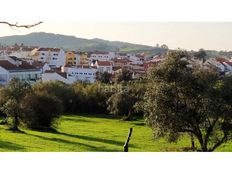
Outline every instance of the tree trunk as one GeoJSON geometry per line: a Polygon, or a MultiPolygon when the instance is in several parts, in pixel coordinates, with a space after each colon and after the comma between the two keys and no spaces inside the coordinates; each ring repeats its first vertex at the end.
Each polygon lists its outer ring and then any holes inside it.
{"type": "Polygon", "coordinates": [[[197,135],[195,134],[199,142],[201,147],[201,151],[204,152],[208,152],[207,144],[208,143],[204,141],[202,137],[203,136],[197,135]]]}
{"type": "Polygon", "coordinates": [[[194,137],[192,133],[190,133],[191,141],[191,147],[192,151],[195,151],[195,144],[194,137]]]}
{"type": "Polygon", "coordinates": [[[20,130],[18,128],[19,122],[17,114],[16,116],[15,114],[14,118],[12,130],[16,131],[20,130]]]}
{"type": "Polygon", "coordinates": [[[201,148],[202,152],[208,152],[207,143],[208,142],[203,142],[205,143],[201,144],[201,148]]]}

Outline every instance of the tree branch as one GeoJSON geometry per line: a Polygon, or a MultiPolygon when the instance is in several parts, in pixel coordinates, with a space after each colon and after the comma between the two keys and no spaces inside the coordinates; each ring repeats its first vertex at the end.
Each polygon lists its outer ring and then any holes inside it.
{"type": "Polygon", "coordinates": [[[212,152],[223,143],[227,140],[227,138],[228,134],[226,133],[225,132],[223,138],[216,143],[209,151],[212,152]]]}
{"type": "Polygon", "coordinates": [[[11,27],[24,28],[31,28],[43,23],[44,22],[33,23],[35,24],[24,25],[20,25],[17,23],[15,23],[15,24],[4,21],[0,21],[0,24],[5,24],[11,27]]]}
{"type": "Polygon", "coordinates": [[[218,120],[218,118],[216,118],[206,131],[205,141],[204,139],[206,146],[208,142],[210,136],[213,131],[214,127],[216,124],[218,120]]]}

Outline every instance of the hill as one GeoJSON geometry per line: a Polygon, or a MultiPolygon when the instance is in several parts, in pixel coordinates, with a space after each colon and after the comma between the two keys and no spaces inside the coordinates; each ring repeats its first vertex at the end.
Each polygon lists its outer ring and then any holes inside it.
{"type": "Polygon", "coordinates": [[[32,33],[25,35],[17,35],[0,37],[0,44],[5,45],[21,44],[22,43],[26,45],[45,47],[61,47],[65,49],[79,50],[84,51],[92,51],[96,50],[103,51],[113,51],[132,52],[136,52],[143,51],[155,53],[163,53],[164,49],[160,48],[153,47],[145,45],[135,44],[125,42],[115,41],[110,41],[96,38],[94,39],[90,39],[78,38],[74,36],[62,35],[58,34],[39,32],[35,32],[37,33],[32,33]]]}

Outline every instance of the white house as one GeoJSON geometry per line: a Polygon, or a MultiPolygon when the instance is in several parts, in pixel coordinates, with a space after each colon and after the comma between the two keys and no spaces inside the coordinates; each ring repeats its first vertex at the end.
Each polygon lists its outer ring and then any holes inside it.
{"type": "Polygon", "coordinates": [[[101,52],[103,51],[99,52],[101,51],[97,51],[90,54],[90,61],[96,60],[105,61],[109,61],[114,59],[115,57],[115,52],[101,52]]]}
{"type": "Polygon", "coordinates": [[[72,83],[68,80],[67,75],[68,74],[60,71],[61,70],[56,69],[52,69],[50,70],[46,70],[42,75],[42,80],[43,82],[52,81],[59,81],[63,82],[67,84],[68,84],[72,83]]]}
{"type": "Polygon", "coordinates": [[[60,67],[65,65],[66,59],[66,55],[64,50],[60,48],[40,48],[36,50],[34,50],[32,51],[31,55],[35,57],[33,58],[40,62],[44,62],[48,63],[49,66],[56,67],[60,67]]]}
{"type": "Polygon", "coordinates": [[[31,65],[41,70],[41,73],[44,73],[46,71],[51,70],[50,66],[46,63],[41,62],[37,61],[28,62],[31,64],[31,65]]]}
{"type": "Polygon", "coordinates": [[[227,72],[232,72],[232,62],[226,61],[228,62],[223,62],[223,66],[224,65],[227,72]]]}
{"type": "Polygon", "coordinates": [[[0,60],[0,84],[4,85],[8,84],[10,80],[14,77],[21,79],[19,80],[27,81],[31,83],[33,83],[40,79],[41,77],[41,71],[35,67],[31,65],[25,61],[16,61],[15,64],[6,60],[0,60]]]}
{"type": "Polygon", "coordinates": [[[107,72],[111,74],[113,73],[113,62],[107,61],[98,61],[100,60],[96,61],[95,62],[91,64],[91,66],[96,67],[97,67],[97,71],[101,73],[107,72]]]}
{"type": "Polygon", "coordinates": [[[141,57],[138,56],[133,54],[128,54],[128,59],[134,64],[143,64],[143,60],[142,62],[141,57]]]}
{"type": "Polygon", "coordinates": [[[33,47],[21,47],[19,50],[13,51],[8,55],[10,56],[14,56],[20,58],[32,59],[31,58],[31,53],[33,49],[36,49],[33,47]]]}
{"type": "Polygon", "coordinates": [[[126,53],[115,53],[115,58],[122,59],[128,59],[129,57],[130,56],[126,53]]]}
{"type": "Polygon", "coordinates": [[[97,70],[96,67],[86,66],[79,65],[77,66],[70,66],[72,67],[68,66],[62,67],[62,70],[60,71],[67,73],[67,77],[70,82],[73,83],[77,81],[83,81],[91,83],[94,83],[96,78],[96,74],[97,70]]]}

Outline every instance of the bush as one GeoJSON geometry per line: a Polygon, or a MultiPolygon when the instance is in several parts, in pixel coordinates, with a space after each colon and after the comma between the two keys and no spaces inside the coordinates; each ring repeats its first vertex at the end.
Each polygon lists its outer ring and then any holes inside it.
{"type": "Polygon", "coordinates": [[[76,83],[74,86],[73,84],[73,88],[75,92],[75,96],[73,102],[73,107],[75,108],[75,112],[78,113],[107,113],[107,107],[106,102],[110,96],[111,94],[109,90],[107,90],[107,85],[101,84],[95,83],[97,84],[89,84],[76,83]]]}
{"type": "Polygon", "coordinates": [[[25,97],[24,101],[22,101],[22,104],[25,111],[23,119],[24,124],[29,128],[34,129],[45,130],[55,128],[57,120],[60,118],[62,110],[62,103],[57,97],[49,95],[37,94],[34,93],[29,95],[25,97]]]}
{"type": "Polygon", "coordinates": [[[23,109],[21,105],[21,102],[26,94],[30,94],[32,92],[30,84],[24,81],[22,81],[16,78],[13,78],[6,87],[2,88],[0,91],[0,109],[5,115],[6,113],[6,117],[5,122],[7,119],[10,129],[17,131],[19,130],[18,127],[20,125],[20,121],[22,118],[24,110],[23,109]]]}
{"type": "Polygon", "coordinates": [[[75,94],[73,89],[71,86],[58,81],[52,82],[52,81],[50,82],[44,82],[38,83],[33,86],[33,90],[38,94],[55,96],[56,97],[60,100],[63,106],[63,110],[65,113],[69,113],[73,112],[73,102],[75,98],[75,94]]]}
{"type": "Polygon", "coordinates": [[[110,113],[114,115],[120,116],[124,116],[121,118],[124,120],[131,120],[135,119],[135,116],[139,116],[143,114],[142,113],[141,110],[138,110],[138,106],[143,99],[144,92],[145,87],[143,84],[136,82],[130,82],[132,83],[127,83],[127,85],[126,86],[122,86],[121,90],[117,91],[112,95],[109,98],[107,102],[107,108],[110,113]]]}

